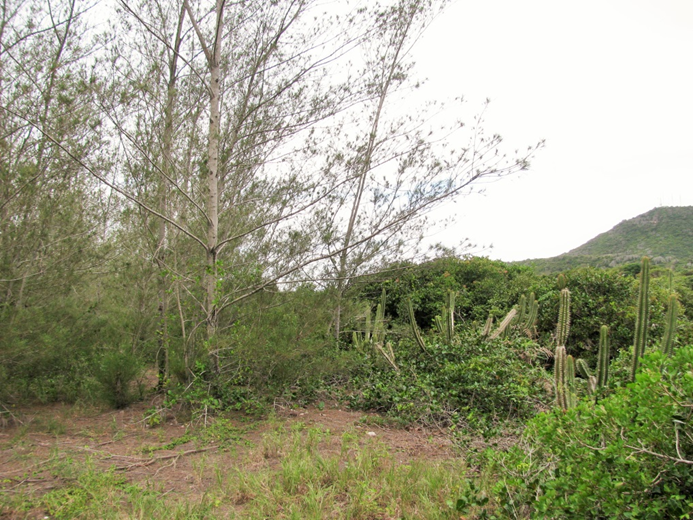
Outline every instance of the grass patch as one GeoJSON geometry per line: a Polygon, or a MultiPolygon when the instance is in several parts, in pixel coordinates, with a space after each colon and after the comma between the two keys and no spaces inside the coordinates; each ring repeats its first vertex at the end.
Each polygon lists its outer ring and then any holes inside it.
{"type": "MultiPolygon", "coordinates": [[[[458,497],[470,495],[471,488],[465,463],[460,459],[440,461],[422,460],[400,461],[387,446],[353,428],[339,435],[323,427],[298,422],[291,424],[269,423],[270,429],[255,446],[250,447],[240,456],[234,450],[218,452],[213,457],[206,453],[191,460],[190,478],[202,484],[195,493],[171,480],[156,480],[154,470],[147,480],[136,481],[134,473],[103,467],[104,460],[78,458],[55,451],[53,461],[41,466],[46,481],[34,488],[18,486],[20,478],[4,484],[6,493],[0,494],[0,517],[29,518],[43,515],[55,519],[110,519],[133,518],[182,519],[227,518],[231,519],[414,518],[459,518],[458,497]]],[[[201,442],[221,442],[222,436],[237,444],[240,432],[220,419],[216,427],[192,431],[181,437],[201,442]]]]}

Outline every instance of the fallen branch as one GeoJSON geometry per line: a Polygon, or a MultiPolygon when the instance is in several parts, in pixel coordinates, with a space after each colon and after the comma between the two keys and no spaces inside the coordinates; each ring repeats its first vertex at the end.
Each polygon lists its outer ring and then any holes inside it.
{"type": "Polygon", "coordinates": [[[189,450],[184,452],[156,457],[138,462],[137,462],[123,466],[114,467],[116,471],[127,471],[132,468],[137,467],[147,467],[160,461],[180,458],[180,457],[213,450],[217,448],[217,446],[211,446],[211,447],[189,450]]]}

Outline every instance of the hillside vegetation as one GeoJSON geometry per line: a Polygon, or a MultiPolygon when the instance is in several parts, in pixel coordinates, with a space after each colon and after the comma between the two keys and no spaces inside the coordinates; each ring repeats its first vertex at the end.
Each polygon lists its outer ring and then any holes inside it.
{"type": "Polygon", "coordinates": [[[546,273],[556,273],[579,266],[612,267],[637,262],[643,256],[651,257],[653,264],[672,266],[678,269],[690,269],[693,265],[693,207],[660,207],[631,219],[625,220],[610,230],[595,237],[584,244],[564,254],[552,258],[527,260],[519,263],[534,266],[538,271],[546,273]]]}

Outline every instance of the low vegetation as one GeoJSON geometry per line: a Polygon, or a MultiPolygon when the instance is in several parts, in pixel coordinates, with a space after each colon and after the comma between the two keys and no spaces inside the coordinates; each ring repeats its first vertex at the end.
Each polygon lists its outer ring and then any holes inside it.
{"type": "Polygon", "coordinates": [[[3,478],[3,515],[22,519],[42,510],[50,518],[461,518],[686,518],[693,513],[693,349],[687,309],[689,278],[642,263],[647,285],[626,268],[603,271],[583,267],[556,278],[536,275],[525,268],[482,259],[444,259],[425,264],[400,266],[352,287],[349,297],[351,317],[338,341],[326,331],[331,313],[320,313],[330,294],[306,287],[248,301],[249,326],[232,328],[226,337],[229,347],[218,356],[223,369],[219,374],[200,356],[191,374],[180,369],[172,356],[170,380],[157,380],[153,360],[123,345],[105,355],[77,336],[67,360],[57,346],[59,335],[46,340],[39,356],[6,356],[2,397],[3,465],[12,469],[3,478]],[[68,431],[70,419],[28,420],[37,403],[75,403],[69,413],[80,415],[100,404],[133,414],[128,435],[115,422],[108,435],[68,431]],[[414,449],[393,450],[397,442],[382,432],[413,434],[428,450],[442,439],[450,446],[433,458],[414,449]],[[169,471],[180,463],[184,475],[205,484],[203,493],[191,483],[190,493],[171,492],[169,471]],[[349,424],[325,425],[338,406],[350,408],[349,424]],[[106,447],[131,435],[134,439],[125,453],[109,452],[106,447]],[[48,445],[31,436],[47,434],[48,445]],[[313,413],[310,425],[299,417],[313,413]],[[144,479],[136,473],[151,467],[144,479]]]}

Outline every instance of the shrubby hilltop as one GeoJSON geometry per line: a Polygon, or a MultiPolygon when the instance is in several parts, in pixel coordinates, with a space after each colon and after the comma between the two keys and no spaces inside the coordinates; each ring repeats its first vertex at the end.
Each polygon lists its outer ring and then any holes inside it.
{"type": "Polygon", "coordinates": [[[654,264],[672,265],[679,269],[693,267],[693,206],[685,207],[664,207],[656,208],[634,218],[623,221],[610,230],[597,236],[584,244],[564,254],[552,258],[525,260],[520,264],[533,265],[539,272],[552,273],[582,266],[611,267],[637,262],[643,256],[649,256],[654,264]]]}

